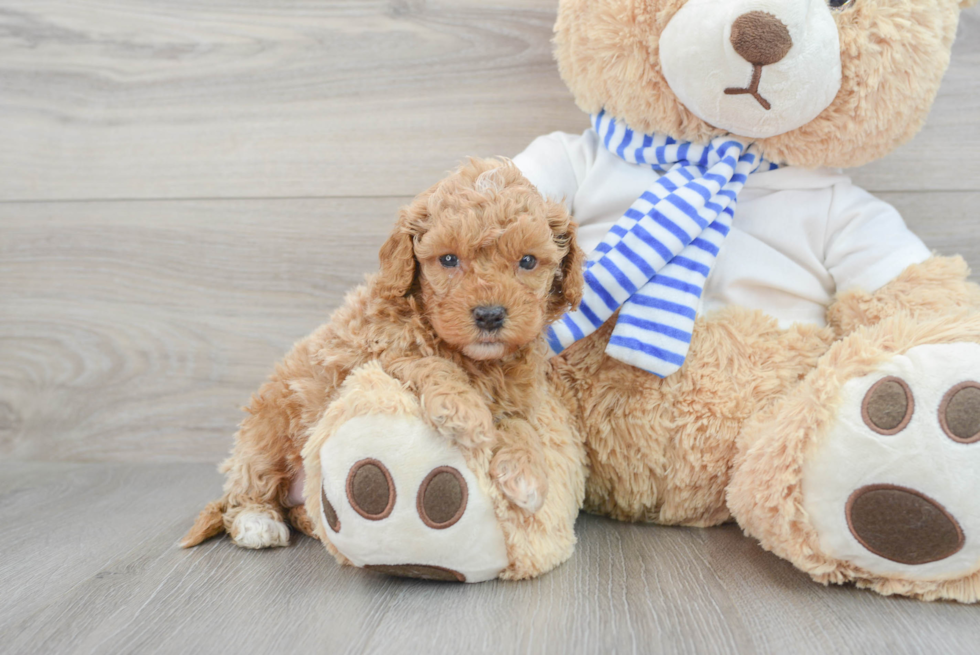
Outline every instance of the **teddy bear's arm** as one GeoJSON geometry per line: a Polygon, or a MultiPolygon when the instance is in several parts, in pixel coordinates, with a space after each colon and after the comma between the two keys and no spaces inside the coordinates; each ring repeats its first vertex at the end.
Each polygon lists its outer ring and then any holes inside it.
{"type": "Polygon", "coordinates": [[[907,228],[896,209],[850,183],[835,185],[828,223],[824,262],[837,285],[837,296],[827,312],[827,321],[841,337],[860,327],[872,325],[899,312],[905,312],[916,318],[927,318],[980,305],[980,288],[966,281],[970,270],[961,257],[933,257],[921,240],[907,228]]]}
{"type": "Polygon", "coordinates": [[[838,294],[858,288],[873,292],[886,285],[910,265],[921,263],[930,257],[931,253],[918,236],[908,229],[898,211],[892,206],[849,182],[834,184],[826,228],[823,261],[835,284],[838,294]]]}
{"type": "Polygon", "coordinates": [[[595,162],[598,145],[598,141],[594,131],[586,130],[582,135],[576,135],[560,132],[556,132],[536,138],[525,150],[513,158],[513,162],[545,198],[565,204],[570,213],[574,214],[574,199],[583,180],[595,162]]]}
{"type": "Polygon", "coordinates": [[[875,325],[884,319],[902,312],[918,318],[927,318],[980,308],[980,287],[967,280],[971,270],[961,256],[948,257],[935,256],[921,263],[910,265],[893,280],[873,293],[857,287],[839,294],[827,313],[828,324],[841,336],[851,333],[859,327],[875,325]]]}

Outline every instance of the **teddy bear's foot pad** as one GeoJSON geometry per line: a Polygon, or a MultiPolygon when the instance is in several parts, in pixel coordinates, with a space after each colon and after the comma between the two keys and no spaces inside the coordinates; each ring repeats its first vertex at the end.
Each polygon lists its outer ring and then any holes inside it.
{"type": "Polygon", "coordinates": [[[957,521],[941,504],[918,491],[891,484],[871,484],[856,490],[848,500],[845,511],[849,529],[862,546],[872,553],[892,561],[907,564],[922,564],[942,560],[958,552],[964,545],[965,537],[957,521]]]}
{"type": "Polygon", "coordinates": [[[841,392],[842,402],[836,424],[803,464],[803,505],[816,529],[824,552],[879,576],[926,580],[957,578],[980,568],[980,442],[980,345],[971,343],[918,346],[884,364],[875,373],[846,382],[841,392]]]}
{"type": "Polygon", "coordinates": [[[466,582],[466,576],[456,571],[441,567],[421,565],[364,565],[365,569],[388,575],[426,580],[466,582]]]}
{"type": "Polygon", "coordinates": [[[340,426],[321,448],[320,459],[322,472],[321,505],[329,539],[334,546],[355,565],[390,575],[435,580],[474,582],[495,578],[508,564],[506,545],[489,496],[482,490],[476,477],[469,469],[459,449],[417,417],[372,415],[353,418],[340,426]]]}

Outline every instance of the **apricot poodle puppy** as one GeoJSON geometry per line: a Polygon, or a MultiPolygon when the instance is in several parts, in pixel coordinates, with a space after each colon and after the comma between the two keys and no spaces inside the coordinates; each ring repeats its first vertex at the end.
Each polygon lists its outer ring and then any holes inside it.
{"type": "Polygon", "coordinates": [[[311,429],[333,401],[349,372],[373,360],[419,398],[427,421],[460,449],[491,448],[491,474],[506,499],[530,514],[540,509],[549,490],[539,440],[531,439],[522,418],[541,403],[541,376],[546,367],[546,350],[541,339],[544,327],[578,302],[581,292],[582,253],[575,244],[575,228],[563,206],[543,199],[508,160],[472,160],[403,207],[394,230],[380,252],[381,270],[352,292],[329,321],[297,344],[253,397],[238,431],[233,452],[220,468],[227,476],[223,497],[207,505],[181,543],[188,548],[226,530],[237,545],[251,549],[287,545],[290,538],[286,520],[303,533],[312,534],[313,526],[303,506],[303,464],[300,453],[311,429]]]}

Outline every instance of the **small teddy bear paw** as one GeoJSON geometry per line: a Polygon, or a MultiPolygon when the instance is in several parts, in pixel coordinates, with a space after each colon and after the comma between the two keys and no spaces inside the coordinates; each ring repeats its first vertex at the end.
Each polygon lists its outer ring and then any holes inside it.
{"type": "Polygon", "coordinates": [[[823,552],[879,576],[919,580],[946,579],[971,573],[980,566],[980,347],[974,342],[917,346],[885,363],[875,373],[845,382],[841,392],[842,402],[836,422],[804,461],[802,484],[804,507],[818,535],[823,552]]]}
{"type": "Polygon", "coordinates": [[[234,518],[230,535],[233,542],[239,547],[251,549],[259,549],[288,546],[290,533],[288,526],[283,522],[275,518],[269,511],[245,509],[234,518]]]}
{"type": "Polygon", "coordinates": [[[514,504],[532,514],[540,510],[544,503],[547,493],[547,483],[534,475],[529,469],[529,457],[519,452],[509,449],[502,449],[494,458],[491,464],[491,474],[504,495],[514,504]]]}
{"type": "Polygon", "coordinates": [[[354,565],[390,575],[437,580],[477,582],[494,578],[508,565],[507,551],[492,501],[458,449],[420,418],[394,415],[358,416],[341,425],[324,443],[319,452],[321,476],[319,511],[326,535],[332,545],[354,565]]]}

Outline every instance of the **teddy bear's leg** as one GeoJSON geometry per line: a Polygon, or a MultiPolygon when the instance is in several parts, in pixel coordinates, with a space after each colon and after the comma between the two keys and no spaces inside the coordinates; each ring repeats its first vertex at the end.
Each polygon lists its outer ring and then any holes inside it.
{"type": "MultiPolygon", "coordinates": [[[[566,558],[574,541],[572,526],[579,499],[573,498],[571,511],[556,512],[554,506],[567,494],[548,494],[543,508],[534,516],[508,502],[489,475],[494,448],[488,444],[465,449],[441,433],[427,420],[418,397],[374,362],[353,371],[313,432],[303,450],[306,508],[316,534],[340,562],[393,575],[472,582],[502,577],[523,577],[513,570],[539,572],[553,566],[554,551],[561,551],[568,541],[566,558]],[[545,524],[550,532],[535,541],[521,525],[545,524]],[[529,554],[522,550],[529,542],[535,549],[529,554]],[[567,524],[563,533],[552,523],[567,524]]],[[[556,476],[566,472],[556,468],[556,476]]]]}
{"type": "Polygon", "coordinates": [[[836,343],[798,387],[745,425],[734,467],[727,503],[738,522],[766,548],[787,559],[820,582],[854,582],[882,593],[976,602],[980,594],[980,316],[966,312],[919,320],[901,312],[855,332],[836,343]]]}

